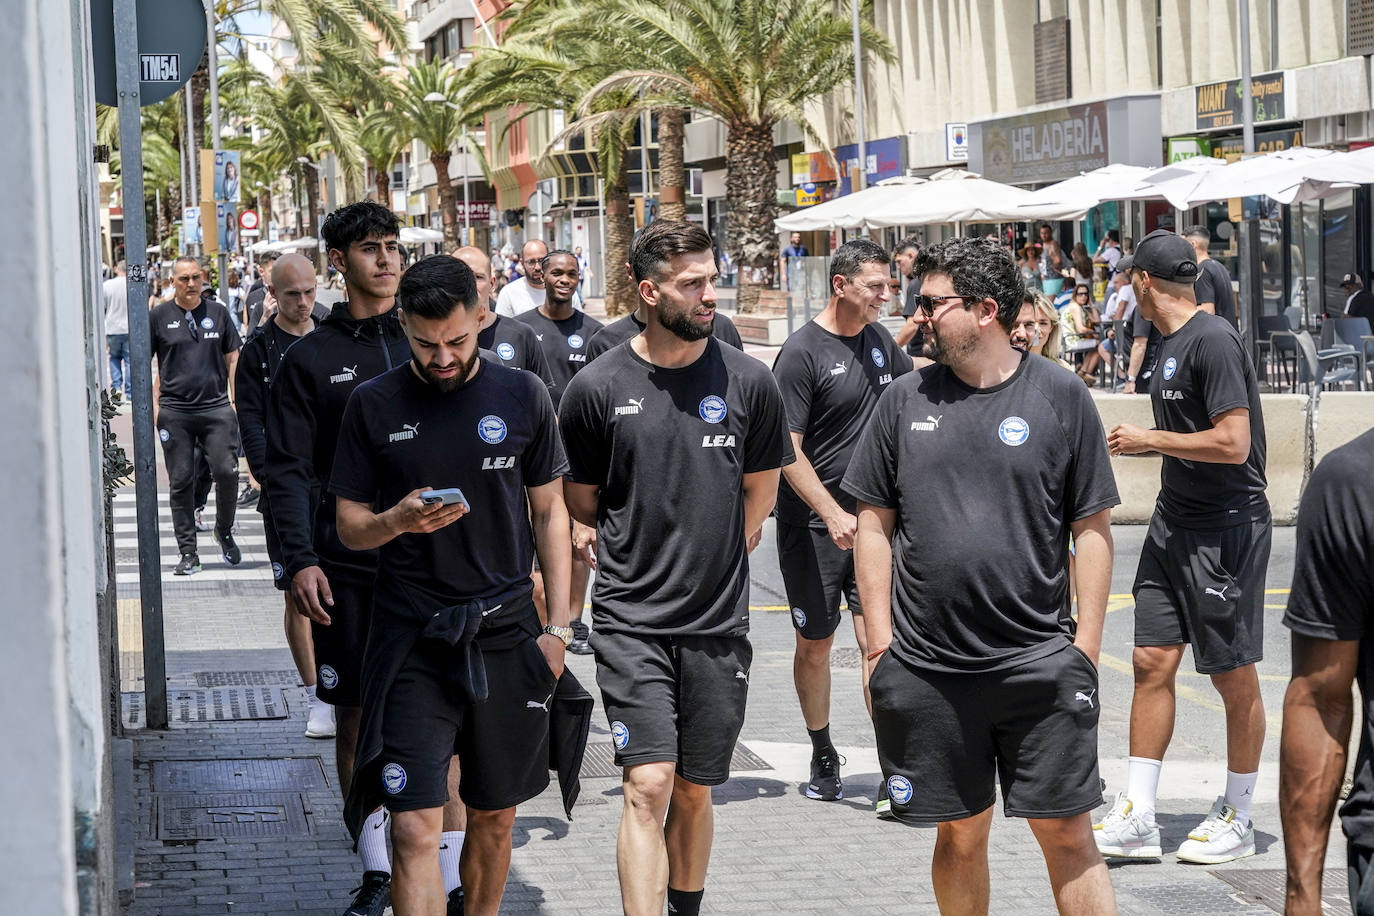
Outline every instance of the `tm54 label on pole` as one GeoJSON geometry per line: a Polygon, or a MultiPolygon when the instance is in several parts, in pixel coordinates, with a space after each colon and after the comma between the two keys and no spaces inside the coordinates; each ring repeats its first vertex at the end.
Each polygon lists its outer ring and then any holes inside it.
{"type": "Polygon", "coordinates": [[[172,82],[181,83],[180,70],[180,54],[140,54],[140,81],[145,82],[172,82]]]}

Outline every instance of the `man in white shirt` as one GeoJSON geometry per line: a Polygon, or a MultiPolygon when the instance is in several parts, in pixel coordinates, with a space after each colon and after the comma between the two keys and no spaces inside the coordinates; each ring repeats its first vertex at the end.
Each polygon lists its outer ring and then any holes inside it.
{"type": "Polygon", "coordinates": [[[497,299],[497,314],[511,318],[539,307],[545,303],[546,291],[541,263],[548,250],[546,244],[540,239],[525,242],[521,252],[521,263],[524,275],[503,287],[497,299]]]}
{"type": "Polygon", "coordinates": [[[125,261],[121,260],[115,265],[114,275],[104,281],[102,289],[103,297],[110,383],[110,390],[112,394],[122,391],[126,403],[131,401],[131,378],[128,343],[129,335],[128,297],[125,261]]]}

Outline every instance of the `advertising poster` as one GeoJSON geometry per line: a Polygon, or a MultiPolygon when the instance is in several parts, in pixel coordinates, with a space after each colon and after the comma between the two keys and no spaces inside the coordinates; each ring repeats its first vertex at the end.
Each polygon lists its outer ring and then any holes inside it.
{"type": "Polygon", "coordinates": [[[187,245],[196,244],[201,244],[203,239],[200,222],[200,207],[189,207],[184,209],[182,224],[184,238],[183,243],[187,245]]]}
{"type": "Polygon", "coordinates": [[[216,210],[220,247],[225,253],[234,254],[238,252],[239,230],[237,208],[236,204],[231,202],[216,202],[216,210]]]}
{"type": "Polygon", "coordinates": [[[241,155],[239,151],[222,151],[214,154],[213,196],[216,201],[238,202],[240,193],[241,155]]]}

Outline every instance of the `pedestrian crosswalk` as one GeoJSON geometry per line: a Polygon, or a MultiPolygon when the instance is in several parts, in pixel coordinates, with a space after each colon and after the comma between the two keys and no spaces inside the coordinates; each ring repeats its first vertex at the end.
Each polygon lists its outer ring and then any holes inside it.
{"type": "MultiPolygon", "coordinates": [[[[203,513],[203,519],[210,530],[197,533],[198,551],[203,571],[188,577],[173,577],[172,571],[179,559],[172,525],[168,493],[158,492],[158,522],[160,560],[164,581],[231,581],[271,586],[272,578],[261,514],[253,507],[239,507],[236,514],[234,536],[243,556],[241,564],[230,567],[223,559],[212,535],[215,515],[213,497],[203,513]]],[[[113,506],[117,579],[122,583],[138,583],[138,535],[134,487],[128,487],[116,493],[113,506]]]]}

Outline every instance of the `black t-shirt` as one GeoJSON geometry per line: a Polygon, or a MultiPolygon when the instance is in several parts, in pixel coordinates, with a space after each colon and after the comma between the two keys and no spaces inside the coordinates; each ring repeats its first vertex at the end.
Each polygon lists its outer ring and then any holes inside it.
{"type": "Polygon", "coordinates": [[[1130,316],[1124,320],[1122,348],[1123,359],[1122,372],[1128,372],[1130,364],[1130,355],[1135,340],[1142,337],[1146,339],[1145,353],[1137,377],[1137,391],[1143,393],[1147,390],[1152,376],[1157,366],[1158,352],[1162,336],[1150,321],[1143,316],[1137,304],[1130,316]]]}
{"type": "Polygon", "coordinates": [[[1344,830],[1352,842],[1363,849],[1374,848],[1374,768],[1370,759],[1374,748],[1374,489],[1368,484],[1369,468],[1374,465],[1374,432],[1368,432],[1330,454],[1315,469],[1303,494],[1298,515],[1293,582],[1283,623],[1294,632],[1320,640],[1360,641],[1356,678],[1364,704],[1362,733],[1354,773],[1354,788],[1340,811],[1344,830]]]}
{"type": "Polygon", "coordinates": [[[1049,360],[1026,356],[1011,379],[990,389],[971,389],[944,365],[931,365],[896,380],[883,394],[846,472],[843,487],[864,503],[895,510],[892,653],[919,668],[955,672],[988,671],[1014,666],[1062,650],[1069,630],[1068,545],[1071,523],[1119,503],[1099,414],[1087,390],[1073,373],[1049,360]]]}
{"type": "Polygon", "coordinates": [[[224,356],[239,349],[241,341],[226,308],[217,302],[201,299],[192,311],[183,310],[173,299],[159,304],[149,312],[151,351],[157,357],[160,389],[159,407],[196,411],[212,409],[228,404],[228,370],[224,356]]]}
{"type": "MultiPolygon", "coordinates": [[[[843,509],[853,513],[856,501],[839,486],[854,448],[883,390],[893,379],[910,371],[913,364],[881,324],[870,323],[857,335],[845,338],[831,333],[812,320],[788,337],[774,362],[773,371],[782,394],[790,431],[802,434],[802,450],[821,481],[843,509]]],[[[784,479],[779,488],[776,517],[792,525],[825,525],[784,479]]]]}
{"type": "Polygon", "coordinates": [[[343,415],[329,488],[336,495],[387,510],[416,487],[460,488],[472,509],[460,521],[431,534],[402,534],[381,547],[378,579],[418,588],[452,603],[504,593],[529,578],[534,548],[524,488],[544,485],[566,473],[567,464],[546,387],[532,373],[508,368],[483,358],[477,376],[454,391],[442,392],[419,378],[407,363],[355,388],[343,415]]]}
{"type": "Polygon", "coordinates": [[[793,460],[781,396],[770,373],[759,361],[711,338],[702,356],[690,365],[675,370],[653,366],[636,354],[628,341],[600,356],[573,380],[564,397],[559,423],[567,446],[571,481],[599,487],[598,524],[598,568],[591,605],[596,629],[650,635],[739,635],[748,631],[749,580],[741,475],[778,468],[793,460]]]}
{"type": "Polygon", "coordinates": [[[1162,337],[1158,366],[1151,384],[1151,398],[1156,428],[1181,433],[1192,433],[1213,428],[1212,420],[1222,412],[1243,407],[1249,410],[1251,449],[1246,463],[1238,465],[1163,457],[1158,508],[1167,519],[1185,527],[1225,527],[1267,517],[1269,509],[1265,494],[1266,441],[1255,371],[1237,332],[1224,319],[1199,311],[1173,334],[1162,337]]]}
{"type": "Polygon", "coordinates": [[[540,343],[533,329],[526,323],[498,315],[493,324],[479,332],[478,343],[480,348],[491,351],[507,367],[522,369],[532,372],[541,378],[547,385],[552,386],[552,377],[540,343]]]}
{"type": "MultiPolygon", "coordinates": [[[[592,337],[588,350],[589,359],[593,359],[622,342],[635,336],[642,332],[645,325],[639,321],[634,312],[632,312],[606,325],[592,337]]],[[[731,319],[718,312],[713,316],[713,337],[738,349],[743,349],[743,342],[731,319]]]]}
{"type": "MultiPolygon", "coordinates": [[[[904,295],[902,315],[908,319],[917,313],[919,308],[918,301],[923,277],[918,275],[909,279],[904,295]]],[[[921,356],[924,343],[924,330],[918,330],[907,346],[907,353],[912,356],[921,356]]]]}
{"type": "Polygon", "coordinates": [[[1237,327],[1237,318],[1230,276],[1225,267],[1215,260],[1210,258],[1199,263],[1200,272],[1194,286],[1195,298],[1198,303],[1213,302],[1216,316],[1226,319],[1233,327],[1237,327]]]}
{"type": "Polygon", "coordinates": [[[545,316],[539,307],[520,314],[515,318],[530,327],[544,355],[552,381],[550,388],[555,410],[559,409],[562,396],[573,376],[586,365],[589,358],[588,345],[592,337],[603,327],[602,323],[575,309],[570,317],[556,321],[545,316]]]}
{"type": "Polygon", "coordinates": [[[1374,295],[1367,290],[1361,288],[1350,300],[1345,312],[1347,317],[1365,317],[1374,323],[1374,295]]]}

